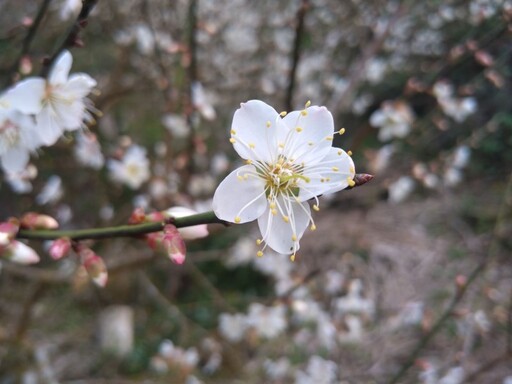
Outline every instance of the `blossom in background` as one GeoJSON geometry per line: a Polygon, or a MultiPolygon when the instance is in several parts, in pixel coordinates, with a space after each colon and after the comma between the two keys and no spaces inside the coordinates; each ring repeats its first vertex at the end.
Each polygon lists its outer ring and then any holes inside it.
{"type": "MultiPolygon", "coordinates": [[[[202,225],[189,226],[191,227],[177,228],[183,238],[184,239],[191,240],[201,238],[208,236],[208,230],[206,224],[200,224],[202,225]]],[[[191,209],[185,207],[178,206],[170,208],[164,211],[164,215],[178,218],[193,215],[198,213],[191,209]]]]}
{"type": "Polygon", "coordinates": [[[168,114],[164,115],[161,120],[164,127],[170,131],[174,138],[186,138],[190,133],[190,128],[187,123],[184,117],[180,115],[174,114],[168,114]]]}
{"type": "Polygon", "coordinates": [[[299,241],[309,224],[312,230],[316,229],[310,210],[309,199],[315,199],[314,210],[319,210],[318,195],[336,192],[354,184],[353,179],[355,175],[354,163],[348,154],[341,149],[332,147],[334,131],[334,123],[331,113],[324,107],[306,105],[305,109],[287,114],[283,113],[279,114],[270,106],[260,100],[252,100],[241,104],[241,108],[236,111],[233,118],[230,141],[239,155],[246,160],[246,164],[232,172],[218,186],[213,199],[213,210],[220,219],[235,223],[245,223],[257,219],[262,238],[257,240],[258,244],[266,243],[258,253],[260,257],[267,245],[278,253],[291,254],[293,259],[299,248],[299,241]]]}
{"type": "Polygon", "coordinates": [[[34,179],[37,176],[38,172],[37,168],[33,164],[29,164],[26,168],[20,172],[4,172],[4,178],[14,192],[18,194],[23,194],[30,193],[33,188],[30,180],[34,179]]]}
{"type": "Polygon", "coordinates": [[[194,82],[192,85],[192,99],[194,106],[200,113],[205,119],[210,121],[216,119],[216,112],[210,100],[212,98],[205,92],[204,88],[200,82],[194,82]]]}
{"type": "Polygon", "coordinates": [[[36,196],[36,200],[37,204],[41,205],[45,205],[49,203],[54,203],[60,200],[63,195],[62,184],[62,179],[56,175],[52,175],[47,181],[40,193],[36,196]]]}
{"type": "Polygon", "coordinates": [[[370,124],[374,127],[379,129],[378,138],[382,141],[387,141],[396,137],[399,138],[403,138],[409,134],[415,116],[408,104],[402,101],[387,101],[382,104],[381,108],[375,111],[370,117],[370,124]]]}
{"type": "Polygon", "coordinates": [[[337,364],[330,360],[326,360],[319,356],[312,356],[309,360],[307,367],[305,371],[297,370],[295,384],[333,384],[338,382],[336,378],[338,370],[337,364]]]}
{"type": "Polygon", "coordinates": [[[432,93],[436,98],[444,113],[457,122],[460,123],[466,120],[468,116],[475,112],[477,108],[477,104],[476,99],[472,97],[456,98],[453,96],[454,90],[452,84],[447,81],[443,80],[435,83],[432,89],[432,93]]]}
{"type": "Polygon", "coordinates": [[[260,337],[271,339],[277,337],[287,328],[286,309],[283,305],[280,305],[268,307],[258,303],[252,303],[249,308],[247,319],[247,323],[256,333],[260,337]]]}
{"type": "Polygon", "coordinates": [[[414,181],[411,177],[407,176],[402,176],[396,181],[389,185],[388,190],[388,201],[395,203],[399,203],[405,200],[410,194],[413,190],[415,185],[414,181]]]}
{"type": "Polygon", "coordinates": [[[70,51],[64,51],[56,60],[46,79],[39,77],[30,77],[18,83],[13,89],[14,93],[10,98],[23,113],[35,114],[38,133],[44,145],[53,145],[64,131],[73,131],[83,127],[85,121],[93,120],[87,108],[92,108],[89,101],[86,97],[96,85],[96,81],[84,73],[69,74],[72,63],[72,57],[70,51]]]}
{"type": "Polygon", "coordinates": [[[85,166],[98,170],[102,168],[104,164],[105,160],[103,154],[102,154],[100,145],[95,134],[89,133],[79,133],[76,137],[76,144],[74,148],[74,155],[78,162],[85,166]]]}
{"type": "Polygon", "coordinates": [[[150,178],[149,160],[146,155],[146,151],[143,147],[136,145],[132,145],[125,152],[121,160],[116,160],[112,159],[108,161],[107,166],[109,170],[111,179],[115,181],[126,185],[132,189],[137,189],[150,178]]]}
{"type": "Polygon", "coordinates": [[[242,314],[230,314],[224,313],[219,316],[219,330],[222,336],[223,336],[228,340],[232,342],[238,342],[243,338],[248,326],[247,317],[242,314]]]}

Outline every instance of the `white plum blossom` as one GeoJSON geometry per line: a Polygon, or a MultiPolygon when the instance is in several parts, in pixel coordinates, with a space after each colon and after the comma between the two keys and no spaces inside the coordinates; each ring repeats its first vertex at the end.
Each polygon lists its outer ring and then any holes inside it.
{"type": "Polygon", "coordinates": [[[47,181],[41,191],[36,197],[36,202],[40,205],[45,205],[49,203],[56,203],[63,196],[62,181],[60,177],[56,175],[52,175],[47,181]]]}
{"type": "Polygon", "coordinates": [[[247,319],[247,324],[255,330],[257,335],[264,338],[271,339],[277,337],[287,328],[286,309],[283,305],[272,306],[268,307],[258,303],[252,303],[249,308],[247,319]]]}
{"type": "Polygon", "coordinates": [[[243,338],[248,326],[247,319],[246,315],[240,314],[230,314],[224,313],[219,316],[219,330],[222,336],[223,336],[228,340],[232,342],[238,342],[243,338]]]}
{"type": "Polygon", "coordinates": [[[476,111],[477,107],[476,99],[472,97],[456,98],[453,96],[454,90],[453,86],[450,82],[443,80],[435,83],[432,89],[432,93],[436,98],[444,113],[457,122],[460,123],[466,120],[468,116],[472,114],[476,111]]]}
{"type": "Polygon", "coordinates": [[[76,144],[74,148],[74,155],[78,162],[85,166],[98,170],[102,168],[104,164],[105,160],[103,154],[102,154],[100,145],[95,134],[90,133],[86,134],[85,133],[81,133],[76,136],[76,144]]]}
{"type": "Polygon", "coordinates": [[[22,171],[26,168],[30,158],[30,153],[36,150],[42,143],[40,137],[37,132],[35,124],[30,117],[14,109],[4,109],[0,107],[0,165],[5,172],[18,173],[22,171]]]}
{"type": "Polygon", "coordinates": [[[218,187],[213,197],[213,210],[220,219],[235,223],[246,223],[257,219],[262,238],[257,240],[258,244],[265,243],[262,250],[258,251],[259,256],[263,256],[263,251],[267,245],[278,253],[291,254],[293,260],[299,248],[299,241],[311,222],[311,230],[316,229],[307,200],[314,199],[313,210],[319,210],[318,195],[339,191],[354,183],[355,170],[353,161],[345,151],[332,147],[333,137],[335,133],[333,118],[330,112],[324,107],[306,105],[304,110],[278,114],[270,105],[258,100],[252,100],[241,104],[241,108],[236,111],[233,118],[230,141],[239,155],[246,160],[246,165],[242,166],[229,174],[218,187]]]}
{"type": "Polygon", "coordinates": [[[149,161],[146,155],[146,151],[143,147],[136,145],[131,145],[126,151],[121,160],[116,160],[112,159],[108,161],[107,166],[109,170],[112,180],[125,184],[132,189],[139,189],[143,183],[147,181],[150,177],[149,161]]]}
{"type": "Polygon", "coordinates": [[[402,101],[387,101],[382,104],[381,108],[375,111],[370,117],[370,124],[374,127],[379,128],[378,138],[382,141],[387,141],[395,137],[400,138],[407,136],[411,129],[411,126],[414,120],[414,114],[409,105],[402,101]]]}
{"type": "Polygon", "coordinates": [[[309,361],[305,372],[303,371],[297,371],[296,376],[295,384],[333,384],[338,382],[336,378],[338,372],[338,368],[337,364],[330,360],[326,360],[319,356],[312,356],[309,361]]]}
{"type": "Polygon", "coordinates": [[[57,59],[53,65],[46,79],[39,77],[30,77],[20,82],[13,88],[14,94],[10,98],[21,112],[35,115],[38,133],[44,145],[53,145],[64,131],[74,131],[84,126],[84,122],[93,119],[87,109],[93,108],[86,97],[96,85],[96,81],[88,75],[84,73],[69,74],[73,60],[70,51],[64,51],[57,59]]]}
{"type": "Polygon", "coordinates": [[[414,189],[415,184],[413,179],[408,176],[402,176],[396,181],[389,185],[388,190],[389,195],[388,200],[393,203],[399,203],[405,200],[411,193],[414,189]]]}
{"type": "Polygon", "coordinates": [[[162,123],[166,129],[168,129],[175,138],[186,138],[190,133],[190,128],[187,123],[184,117],[180,115],[174,114],[165,114],[162,118],[162,123]]]}

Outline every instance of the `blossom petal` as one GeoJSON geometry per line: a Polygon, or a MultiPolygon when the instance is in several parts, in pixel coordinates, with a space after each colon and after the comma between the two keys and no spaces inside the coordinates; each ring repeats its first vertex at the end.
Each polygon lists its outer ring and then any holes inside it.
{"type": "Polygon", "coordinates": [[[71,75],[68,80],[64,87],[64,89],[68,96],[77,99],[81,99],[87,96],[96,85],[98,83],[93,78],[88,75],[84,73],[76,73],[71,75]]]}
{"type": "Polygon", "coordinates": [[[48,105],[36,116],[37,130],[43,144],[49,146],[53,145],[59,138],[62,133],[63,129],[59,122],[58,117],[53,109],[52,109],[51,105],[48,105]]]}
{"type": "Polygon", "coordinates": [[[284,153],[288,158],[294,159],[294,162],[314,163],[326,156],[332,146],[334,130],[334,123],[332,115],[325,107],[312,106],[303,111],[294,111],[290,113],[283,118],[283,122],[289,129],[292,136],[288,138],[285,146],[284,153]]]}
{"type": "MultiPolygon", "coordinates": [[[[287,254],[291,254],[299,249],[299,244],[298,242],[309,225],[311,216],[309,204],[307,202],[299,203],[294,202],[289,204],[290,209],[286,213],[289,218],[289,222],[284,221],[279,215],[272,215],[269,206],[258,220],[259,228],[267,245],[278,253],[287,254]],[[292,240],[295,234],[296,240],[292,240]]],[[[286,205],[283,198],[278,198],[277,203],[283,207],[286,205]]]]}
{"type": "Polygon", "coordinates": [[[331,147],[328,154],[317,164],[313,166],[305,168],[304,175],[308,181],[300,180],[299,185],[299,201],[305,201],[319,195],[331,193],[339,191],[348,187],[349,181],[353,179],[355,175],[355,169],[353,160],[346,152],[339,148],[331,147]]]}
{"type": "Polygon", "coordinates": [[[242,103],[240,108],[234,114],[231,131],[234,148],[241,157],[245,159],[256,160],[270,162],[276,151],[276,137],[279,126],[280,117],[274,108],[259,100],[251,100],[245,103],[242,103]]]}
{"type": "Polygon", "coordinates": [[[65,49],[59,56],[53,65],[48,76],[48,80],[50,84],[55,85],[65,84],[68,78],[69,72],[71,68],[73,59],[71,53],[65,49]]]}
{"type": "Polygon", "coordinates": [[[14,147],[7,151],[7,152],[0,156],[1,164],[2,168],[7,172],[17,173],[23,171],[26,167],[28,163],[29,159],[29,153],[27,149],[19,147],[14,147]]]}
{"type": "Polygon", "coordinates": [[[217,217],[223,220],[231,222],[243,223],[255,220],[264,212],[267,205],[267,200],[265,194],[265,182],[257,176],[254,166],[250,165],[245,165],[230,173],[220,184],[214,194],[212,207],[217,217]]]}
{"type": "Polygon", "coordinates": [[[30,77],[18,83],[4,94],[3,99],[7,102],[9,107],[26,114],[36,114],[40,112],[43,107],[42,102],[45,90],[46,82],[43,78],[37,77],[30,77]]]}

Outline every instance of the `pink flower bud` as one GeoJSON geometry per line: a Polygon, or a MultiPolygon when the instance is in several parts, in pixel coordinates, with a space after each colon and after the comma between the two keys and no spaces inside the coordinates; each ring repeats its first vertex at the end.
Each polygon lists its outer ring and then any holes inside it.
{"type": "Polygon", "coordinates": [[[71,246],[71,241],[68,237],[65,237],[54,240],[51,244],[49,249],[49,253],[52,258],[52,259],[57,260],[61,259],[69,253],[71,246]]]}
{"type": "Polygon", "coordinates": [[[53,217],[47,215],[39,214],[35,212],[29,212],[22,216],[20,222],[20,226],[24,228],[31,229],[54,229],[58,228],[59,224],[53,217]]]}
{"type": "Polygon", "coordinates": [[[25,244],[16,240],[14,240],[2,250],[1,256],[13,262],[26,265],[31,264],[37,263],[40,259],[36,252],[31,248],[25,244]]]}
{"type": "Polygon", "coordinates": [[[140,208],[136,208],[132,213],[128,221],[129,224],[140,224],[144,222],[145,220],[145,214],[144,209],[139,207],[140,208]]]}
{"type": "MultiPolygon", "coordinates": [[[[209,234],[206,223],[199,225],[181,228],[178,229],[184,239],[191,240],[205,237],[209,234]]],[[[177,206],[178,207],[173,207],[161,213],[163,213],[167,217],[174,217],[178,218],[193,215],[198,213],[191,209],[185,207],[177,206]]]]}
{"type": "Polygon", "coordinates": [[[183,264],[185,260],[186,252],[186,248],[185,243],[181,235],[175,226],[171,225],[166,225],[164,228],[162,243],[164,249],[172,261],[177,264],[183,264]]]}
{"type": "Polygon", "coordinates": [[[15,238],[17,233],[19,229],[19,224],[18,220],[14,218],[10,218],[8,221],[0,223],[0,248],[5,247],[15,238]]]}
{"type": "Polygon", "coordinates": [[[154,250],[158,248],[161,245],[163,237],[163,233],[161,232],[154,232],[145,235],[146,241],[149,247],[154,250]]]}
{"type": "Polygon", "coordinates": [[[102,258],[89,248],[80,245],[78,248],[78,252],[82,264],[89,276],[96,285],[102,288],[106,286],[108,279],[108,274],[106,266],[102,258]]]}
{"type": "Polygon", "coordinates": [[[145,218],[147,222],[162,222],[166,220],[166,216],[161,212],[154,212],[147,214],[145,218]]]}

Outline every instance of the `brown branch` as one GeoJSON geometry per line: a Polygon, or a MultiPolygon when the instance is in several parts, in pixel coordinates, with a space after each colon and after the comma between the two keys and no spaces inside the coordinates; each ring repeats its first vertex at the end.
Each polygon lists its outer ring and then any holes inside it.
{"type": "MultiPolygon", "coordinates": [[[[19,66],[22,59],[28,52],[31,44],[34,39],[48,8],[50,4],[51,0],[43,0],[35,19],[29,29],[28,32],[23,41],[21,50],[16,60],[8,72],[10,74],[17,72],[19,66]]],[[[10,75],[7,80],[6,86],[10,85],[13,80],[13,76],[10,75]]]]}
{"type": "Polygon", "coordinates": [[[285,102],[285,110],[289,111],[293,109],[293,96],[295,88],[296,80],[296,74],[300,58],[301,47],[301,43],[303,39],[304,30],[304,26],[305,16],[310,7],[309,0],[302,0],[301,6],[297,12],[296,21],[295,38],[292,52],[291,53],[291,68],[289,74],[288,81],[288,85],[286,93],[285,102]]]}
{"type": "Polygon", "coordinates": [[[29,326],[31,318],[33,306],[39,299],[47,288],[47,285],[41,282],[35,282],[32,286],[30,291],[24,303],[23,302],[23,307],[19,317],[15,323],[16,327],[12,334],[11,342],[19,342],[24,336],[29,326]]]}
{"type": "Polygon", "coordinates": [[[77,18],[73,24],[70,28],[65,38],[59,47],[50,58],[44,64],[41,73],[42,77],[46,77],[52,65],[60,54],[63,51],[68,48],[75,47],[81,47],[83,44],[80,38],[80,32],[87,26],[88,22],[88,18],[90,14],[95,6],[99,0],[82,0],[82,7],[80,12],[77,18]]]}

